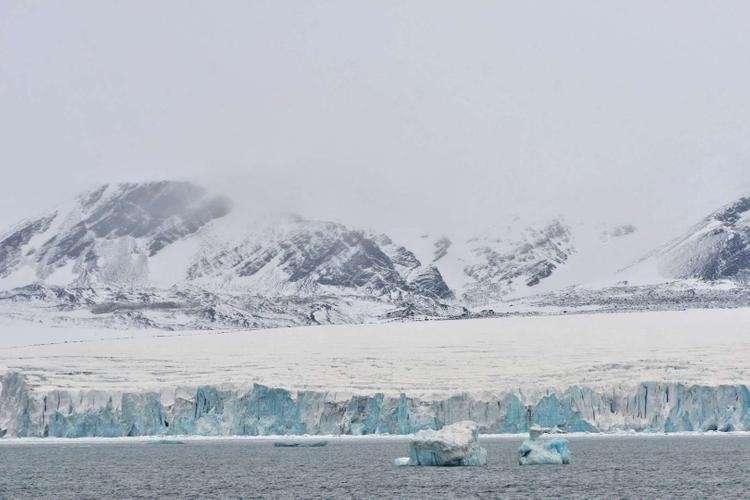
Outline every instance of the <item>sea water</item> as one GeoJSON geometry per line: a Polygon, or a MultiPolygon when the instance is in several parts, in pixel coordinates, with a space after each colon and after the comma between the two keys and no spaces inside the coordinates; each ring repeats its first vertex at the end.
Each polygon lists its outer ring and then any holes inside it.
{"type": "Polygon", "coordinates": [[[272,440],[218,440],[147,442],[138,441],[88,442],[3,442],[0,446],[0,498],[302,498],[510,498],[521,497],[620,498],[750,498],[750,435],[694,436],[570,437],[571,465],[523,467],[517,464],[517,449],[522,439],[482,438],[489,455],[487,467],[392,467],[393,458],[405,455],[408,441],[397,439],[331,439],[327,447],[274,448],[272,440]]]}

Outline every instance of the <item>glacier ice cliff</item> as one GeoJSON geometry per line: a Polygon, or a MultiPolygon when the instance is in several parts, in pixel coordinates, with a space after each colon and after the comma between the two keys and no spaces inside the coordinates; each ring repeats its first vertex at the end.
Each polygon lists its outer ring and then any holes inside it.
{"type": "Polygon", "coordinates": [[[487,450],[480,446],[478,438],[479,428],[478,423],[466,420],[447,425],[438,430],[420,430],[413,437],[409,446],[409,458],[403,457],[394,460],[394,465],[400,466],[405,465],[438,466],[481,466],[487,464],[487,450]]]}
{"type": "Polygon", "coordinates": [[[519,433],[528,431],[527,406],[532,406],[532,424],[575,432],[607,432],[621,430],[653,432],[750,430],[750,391],[746,385],[685,385],[677,383],[643,383],[632,386],[615,386],[604,389],[579,387],[533,396],[510,393],[482,397],[467,393],[444,397],[424,398],[402,394],[343,395],[317,391],[295,391],[256,384],[247,389],[206,386],[197,388],[165,388],[157,392],[126,392],[46,390],[32,388],[21,373],[13,372],[0,375],[0,436],[10,437],[45,436],[70,437],[105,437],[159,435],[217,435],[386,434],[410,434],[425,429],[439,429],[446,425],[464,420],[477,421],[480,433],[519,433]]]}

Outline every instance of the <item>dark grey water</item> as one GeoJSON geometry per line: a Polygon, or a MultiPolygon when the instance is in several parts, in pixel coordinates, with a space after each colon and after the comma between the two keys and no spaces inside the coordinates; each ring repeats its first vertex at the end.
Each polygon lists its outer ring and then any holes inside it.
{"type": "Polygon", "coordinates": [[[140,442],[20,444],[0,445],[0,498],[361,498],[513,498],[517,497],[628,498],[750,498],[750,436],[736,436],[571,438],[569,443],[574,462],[568,466],[517,466],[514,455],[521,440],[483,439],[491,460],[488,466],[458,468],[392,467],[392,459],[406,454],[406,441],[334,440],[324,448],[275,448],[270,441],[205,441],[158,445],[140,442]]]}

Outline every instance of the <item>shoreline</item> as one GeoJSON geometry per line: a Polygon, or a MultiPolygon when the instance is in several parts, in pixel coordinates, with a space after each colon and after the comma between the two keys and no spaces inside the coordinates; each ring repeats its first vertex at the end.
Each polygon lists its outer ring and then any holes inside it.
{"type": "MultiPolygon", "coordinates": [[[[166,435],[121,437],[83,437],[75,438],[53,437],[40,437],[4,438],[0,439],[0,446],[56,444],[151,444],[183,444],[183,442],[200,443],[241,441],[254,442],[297,442],[330,441],[337,442],[376,441],[408,441],[414,434],[371,434],[369,435],[298,435],[231,436],[166,435]]],[[[550,434],[549,436],[577,439],[634,438],[652,439],[657,438],[701,437],[750,438],[750,431],[732,431],[726,432],[712,431],[658,432],[620,431],[622,432],[594,433],[577,432],[573,433],[550,434]]],[[[528,438],[528,433],[516,434],[479,434],[479,440],[523,440],[528,438]]]]}

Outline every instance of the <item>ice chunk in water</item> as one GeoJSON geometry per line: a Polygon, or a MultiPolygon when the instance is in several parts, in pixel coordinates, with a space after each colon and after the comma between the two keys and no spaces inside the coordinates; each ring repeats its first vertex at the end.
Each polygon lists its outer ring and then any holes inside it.
{"type": "Polygon", "coordinates": [[[412,439],[409,451],[411,456],[394,459],[394,465],[456,466],[466,466],[487,465],[487,450],[479,445],[478,436],[478,424],[472,421],[462,421],[444,427],[440,430],[423,430],[416,433],[412,439]]]}
{"type": "Polygon", "coordinates": [[[567,440],[563,438],[556,438],[544,440],[539,438],[544,434],[551,431],[548,429],[543,429],[537,426],[532,426],[529,430],[530,438],[522,443],[518,451],[520,465],[566,464],[570,464],[570,453],[567,446],[567,440]]]}

